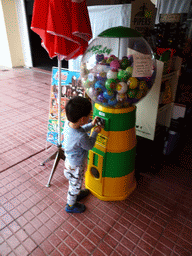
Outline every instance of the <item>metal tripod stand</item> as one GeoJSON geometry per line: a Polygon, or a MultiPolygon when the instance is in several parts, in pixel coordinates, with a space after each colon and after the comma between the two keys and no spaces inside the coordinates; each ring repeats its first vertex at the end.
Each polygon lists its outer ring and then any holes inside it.
{"type": "Polygon", "coordinates": [[[50,187],[50,183],[52,179],[54,172],[55,172],[60,159],[65,160],[65,157],[63,149],[62,150],[61,146],[58,146],[58,147],[57,151],[48,158],[42,163],[40,164],[41,166],[45,165],[45,163],[54,159],[55,159],[54,162],[49,178],[48,182],[46,186],[46,187],[50,187]]]}
{"type": "Polygon", "coordinates": [[[40,164],[41,166],[45,165],[45,163],[51,160],[55,159],[54,162],[48,182],[46,186],[46,187],[50,187],[50,183],[52,179],[54,173],[56,169],[60,159],[65,160],[65,157],[63,149],[61,147],[61,58],[59,54],[58,57],[58,142],[57,151],[48,158],[42,163],[40,164]]]}

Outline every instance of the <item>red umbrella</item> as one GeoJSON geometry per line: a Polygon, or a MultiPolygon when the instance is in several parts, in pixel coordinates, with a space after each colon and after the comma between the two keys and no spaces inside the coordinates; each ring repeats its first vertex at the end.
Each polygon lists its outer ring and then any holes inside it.
{"type": "Polygon", "coordinates": [[[31,29],[40,36],[42,41],[42,45],[47,51],[50,57],[51,58],[60,55],[67,60],[78,57],[79,55],[83,54],[88,44],[88,41],[92,38],[92,34],[88,12],[85,0],[35,0],[34,4],[32,21],[31,25],[31,29]]]}
{"type": "Polygon", "coordinates": [[[63,152],[61,148],[61,60],[63,59],[67,60],[78,57],[84,53],[88,45],[88,41],[92,38],[92,34],[90,22],[86,2],[86,0],[35,0],[33,10],[33,14],[32,18],[31,29],[41,37],[41,42],[42,46],[46,49],[48,53],[50,58],[58,56],[58,126],[58,151],[52,155],[49,159],[45,160],[43,164],[49,160],[55,158],[55,161],[51,173],[47,186],[50,186],[50,183],[52,176],[54,173],[60,158],[65,159],[63,152]]]}

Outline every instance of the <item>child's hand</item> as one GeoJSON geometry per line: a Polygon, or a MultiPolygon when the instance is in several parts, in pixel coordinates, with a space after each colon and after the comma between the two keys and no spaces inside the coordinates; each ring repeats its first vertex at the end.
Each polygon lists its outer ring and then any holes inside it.
{"type": "Polygon", "coordinates": [[[95,132],[100,133],[102,128],[100,127],[102,126],[96,126],[94,130],[95,132]]]}
{"type": "Polygon", "coordinates": [[[92,124],[94,127],[97,123],[97,119],[98,121],[99,117],[95,117],[93,121],[92,120],[92,124]]]}

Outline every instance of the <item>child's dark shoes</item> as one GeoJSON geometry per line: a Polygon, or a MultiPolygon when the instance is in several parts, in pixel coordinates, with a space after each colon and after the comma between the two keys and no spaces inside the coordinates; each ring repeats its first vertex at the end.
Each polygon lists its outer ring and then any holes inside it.
{"type": "Polygon", "coordinates": [[[79,203],[75,203],[73,206],[69,206],[68,203],[65,208],[66,212],[71,213],[80,213],[84,212],[86,208],[84,204],[79,203]]]}

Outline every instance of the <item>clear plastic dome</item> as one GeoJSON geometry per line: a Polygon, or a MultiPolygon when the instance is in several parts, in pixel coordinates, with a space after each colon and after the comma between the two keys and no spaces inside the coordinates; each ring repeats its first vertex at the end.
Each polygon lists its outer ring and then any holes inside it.
{"type": "Polygon", "coordinates": [[[98,103],[107,107],[113,107],[117,108],[128,107],[139,102],[142,98],[146,96],[149,91],[152,87],[154,82],[156,71],[156,63],[152,49],[145,39],[136,31],[132,29],[123,27],[116,27],[104,31],[95,39],[91,42],[82,58],[81,65],[81,76],[82,84],[87,94],[93,101],[98,103]]]}

